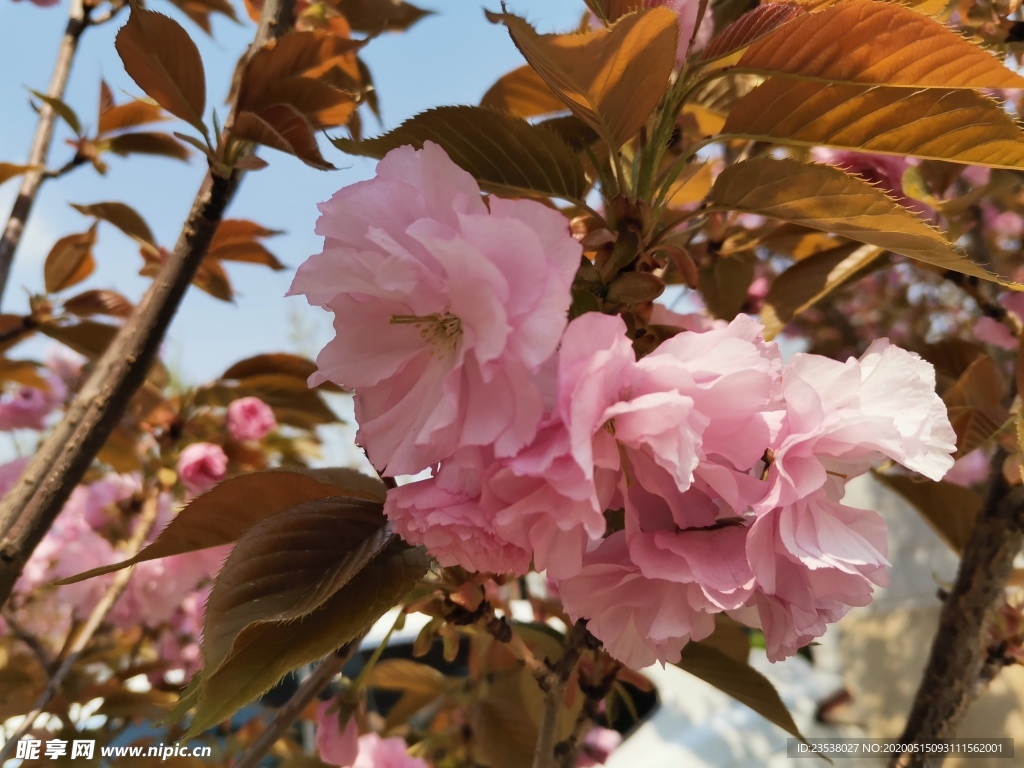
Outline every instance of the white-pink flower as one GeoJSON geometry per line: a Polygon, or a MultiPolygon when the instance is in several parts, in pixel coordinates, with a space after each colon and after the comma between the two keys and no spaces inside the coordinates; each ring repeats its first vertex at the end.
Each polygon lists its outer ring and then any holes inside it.
{"type": "Polygon", "coordinates": [[[420,151],[407,146],[391,151],[378,165],[376,178],[347,187],[322,206],[317,232],[325,237],[325,249],[300,266],[290,291],[334,313],[336,336],[319,355],[311,385],[327,379],[354,390],[360,440],[375,467],[390,474],[416,473],[467,446],[492,446],[498,458],[513,455],[533,439],[545,405],[534,375],[556,349],[571,301],[570,286],[580,261],[581,247],[571,236],[564,216],[532,200],[482,199],[478,184],[436,145],[428,141],[420,151]]]}
{"type": "Polygon", "coordinates": [[[339,728],[339,716],[335,701],[331,699],[320,703],[317,707],[316,714],[317,725],[316,734],[316,745],[318,754],[321,760],[329,765],[340,766],[347,768],[353,765],[358,757],[360,745],[358,725],[354,717],[349,717],[344,729],[339,728]]]}
{"type": "Polygon", "coordinates": [[[181,451],[177,465],[178,474],[189,493],[194,495],[204,492],[218,483],[226,477],[228,459],[222,448],[218,445],[205,442],[191,444],[181,451]]]}
{"type": "Polygon", "coordinates": [[[262,439],[278,426],[272,409],[263,401],[256,397],[245,397],[233,401],[228,405],[226,423],[229,435],[235,440],[244,441],[256,441],[262,439]]]}
{"type": "Polygon", "coordinates": [[[388,738],[382,738],[374,732],[370,732],[359,737],[359,754],[351,768],[429,768],[427,761],[408,755],[406,742],[401,738],[396,737],[388,738]]]}
{"type": "Polygon", "coordinates": [[[67,389],[62,379],[55,375],[46,376],[47,390],[23,385],[0,398],[0,430],[25,429],[44,430],[46,417],[57,407],[62,404],[67,394],[67,389]]]}

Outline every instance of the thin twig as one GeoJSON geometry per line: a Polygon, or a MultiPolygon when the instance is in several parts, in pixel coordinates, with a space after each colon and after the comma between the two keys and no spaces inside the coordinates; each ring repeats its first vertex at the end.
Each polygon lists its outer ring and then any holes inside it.
{"type": "MultiPolygon", "coordinates": [[[[15,254],[45,175],[44,170],[52,141],[57,114],[49,104],[43,103],[40,108],[38,120],[27,163],[33,169],[26,172],[0,241],[0,301],[6,288],[15,254]]],[[[46,95],[62,100],[81,35],[88,26],[93,7],[85,4],[84,0],[71,0],[69,16],[46,95]]]]}
{"type": "Polygon", "coordinates": [[[534,754],[533,768],[556,768],[557,762],[555,751],[558,740],[560,715],[563,708],[566,685],[577,664],[588,633],[584,621],[578,621],[567,635],[562,656],[551,668],[551,674],[542,678],[538,677],[538,681],[544,694],[544,708],[534,754]]]}
{"type": "MultiPolygon", "coordinates": [[[[34,723],[60,691],[64,681],[74,667],[95,633],[127,586],[133,567],[118,571],[84,623],[72,631],[73,636],[65,646],[64,655],[56,669],[51,674],[47,684],[37,700],[32,711],[25,718],[21,725],[0,750],[0,765],[9,757],[17,742],[32,729],[34,723]]],[[[141,550],[157,519],[159,511],[158,493],[155,489],[146,500],[127,548],[128,557],[134,556],[141,550]]]]}
{"type": "MultiPolygon", "coordinates": [[[[134,393],[141,386],[186,291],[201,264],[225,210],[233,198],[244,172],[235,169],[226,177],[207,172],[174,249],[140,303],[99,360],[67,410],[64,419],[57,424],[0,505],[0,605],[5,603],[28,557],[49,528],[61,508],[120,419],[134,393]]],[[[293,27],[295,0],[266,0],[256,37],[249,51],[249,56],[293,27]]]]}
{"type": "MultiPolygon", "coordinates": [[[[963,553],[954,586],[944,602],[931,652],[903,734],[896,742],[901,744],[932,743],[953,737],[969,705],[993,675],[987,668],[989,656],[987,633],[996,610],[1004,598],[1004,590],[1013,568],[1013,561],[1024,543],[1024,487],[1010,488],[1001,468],[1008,454],[1000,447],[993,457],[991,487],[985,504],[963,553]]],[[[895,756],[891,765],[911,768],[941,765],[943,758],[921,752],[895,756]]]]}
{"type": "Polygon", "coordinates": [[[359,647],[362,638],[357,638],[323,660],[320,664],[283,706],[279,708],[265,730],[254,740],[238,761],[232,764],[232,768],[256,768],[273,746],[288,730],[303,710],[340,672],[359,647]]]}

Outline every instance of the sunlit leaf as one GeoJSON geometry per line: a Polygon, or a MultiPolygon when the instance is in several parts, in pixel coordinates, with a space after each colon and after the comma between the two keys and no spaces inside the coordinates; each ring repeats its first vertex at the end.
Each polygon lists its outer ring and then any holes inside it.
{"type": "Polygon", "coordinates": [[[227,302],[233,302],[234,293],[228,276],[222,265],[216,259],[204,258],[192,281],[195,286],[216,299],[227,302]]]}
{"type": "Polygon", "coordinates": [[[251,112],[241,112],[237,115],[231,130],[238,137],[296,156],[307,164],[319,170],[329,170],[335,167],[326,161],[320,152],[312,124],[297,110],[288,104],[277,104],[264,109],[258,114],[251,112]]]}
{"type": "Polygon", "coordinates": [[[398,32],[407,30],[414,24],[426,16],[431,15],[432,11],[425,10],[403,0],[337,0],[335,6],[355,31],[374,34],[384,31],[398,32]]]}
{"type": "Polygon", "coordinates": [[[970,42],[948,27],[896,3],[884,3],[871,0],[845,0],[817,13],[799,15],[785,26],[753,43],[739,59],[738,69],[759,74],[776,74],[825,81],[910,87],[965,88],[1024,88],[1024,78],[1008,69],[993,55],[970,42]]]}
{"type": "Polygon", "coordinates": [[[62,100],[58,98],[51,97],[38,91],[30,89],[32,94],[50,106],[68,125],[77,135],[82,135],[82,129],[80,121],[74,110],[62,100]]]}
{"type": "Polygon", "coordinates": [[[119,202],[101,202],[87,205],[71,203],[71,207],[85,215],[109,222],[130,237],[143,244],[156,248],[156,242],[151,230],[141,215],[130,206],[119,202]]]}
{"type": "Polygon", "coordinates": [[[724,57],[741,50],[755,41],[763,37],[801,13],[799,6],[788,3],[769,2],[757,6],[730,24],[716,36],[700,54],[699,61],[708,62],[724,57]]]}
{"type": "Polygon", "coordinates": [[[829,146],[870,152],[1007,168],[1024,168],[1024,134],[995,101],[970,90],[933,88],[925,89],[823,83],[772,77],[742,98],[731,111],[722,132],[734,137],[810,146],[829,146]]]}
{"type": "Polygon", "coordinates": [[[126,297],[112,290],[94,289],[79,294],[64,301],[64,307],[66,311],[81,317],[86,317],[99,314],[117,317],[129,317],[133,309],[133,305],[126,297]]]}
{"type": "Polygon", "coordinates": [[[36,170],[37,168],[33,166],[8,163],[4,162],[0,162],[0,185],[8,180],[31,170],[36,170]]]}
{"type": "Polygon", "coordinates": [[[527,118],[565,111],[567,106],[551,89],[532,67],[525,65],[502,76],[485,94],[479,106],[500,111],[513,116],[527,118]]]}
{"type": "Polygon", "coordinates": [[[675,62],[678,34],[678,16],[666,8],[652,8],[622,17],[611,28],[602,28],[592,32],[563,35],[539,35],[523,18],[510,14],[491,15],[492,20],[502,20],[519,49],[531,66],[572,111],[589,124],[616,148],[634,136],[644,124],[666,91],[675,62]]]}
{"type": "Polygon", "coordinates": [[[228,716],[270,688],[286,673],[306,663],[317,660],[356,638],[389,609],[403,599],[428,569],[428,560],[422,549],[409,549],[404,543],[395,541],[315,611],[293,621],[252,625],[242,632],[234,646],[232,654],[214,674],[202,677],[198,703],[188,734],[195,735],[228,716]]]}
{"type": "Polygon", "coordinates": [[[788,269],[774,279],[765,298],[761,314],[761,320],[765,327],[765,338],[774,338],[792,318],[806,310],[874,265],[884,252],[881,248],[869,245],[848,244],[804,259],[788,269]]]}
{"type": "Polygon", "coordinates": [[[252,221],[236,219],[225,219],[219,225],[207,252],[208,257],[224,261],[234,261],[266,265],[274,270],[281,270],[286,267],[257,240],[282,233],[280,231],[268,229],[252,221]]]}
{"type": "Polygon", "coordinates": [[[698,642],[690,642],[684,647],[681,660],[677,666],[727,694],[755,711],[790,734],[802,740],[802,735],[771,682],[756,670],[716,649],[698,642]]]}
{"type": "Polygon", "coordinates": [[[120,329],[116,326],[89,320],[83,320],[71,325],[64,324],[48,323],[39,326],[40,332],[54,339],[91,360],[95,360],[104,352],[120,329]]]}
{"type": "Polygon", "coordinates": [[[383,502],[386,489],[379,480],[348,469],[337,468],[317,470],[270,470],[242,475],[227,479],[186,505],[150,545],[133,558],[75,576],[61,583],[71,583],[114,571],[135,563],[218,546],[234,542],[248,529],[260,521],[301,503],[342,495],[383,502]]]}
{"type": "Polygon", "coordinates": [[[96,241],[96,228],[94,224],[87,232],[69,235],[59,239],[48,254],[44,264],[44,282],[47,293],[56,293],[80,282],[88,277],[95,269],[96,264],[92,254],[92,248],[96,241]]]}
{"type": "Polygon", "coordinates": [[[198,50],[188,34],[179,24],[168,17],[133,5],[127,24],[119,30],[114,44],[128,74],[145,93],[169,112],[202,130],[205,107],[205,75],[202,60],[198,50]]]}
{"type": "Polygon", "coordinates": [[[245,628],[253,624],[297,619],[317,609],[381,552],[391,538],[380,502],[347,497],[332,497],[308,502],[284,510],[255,524],[242,535],[219,573],[206,606],[203,641],[204,673],[211,676],[229,656],[235,640],[245,628]]]}
{"type": "Polygon", "coordinates": [[[940,481],[920,480],[908,476],[875,472],[874,477],[887,487],[896,492],[912,505],[955,553],[961,554],[970,537],[984,502],[975,491],[952,483],[940,481]]]}
{"type": "Polygon", "coordinates": [[[942,234],[889,197],[880,189],[837,168],[821,164],[809,164],[787,159],[776,159],[764,156],[727,167],[718,177],[712,191],[712,201],[719,207],[762,215],[837,234],[850,239],[896,252],[931,265],[1016,287],[1014,283],[1003,279],[970,260],[963,249],[946,240],[942,234]]]}
{"type": "Polygon", "coordinates": [[[103,150],[107,150],[123,156],[131,154],[145,154],[163,156],[186,161],[190,155],[190,151],[171,135],[163,133],[149,132],[133,132],[101,140],[97,145],[103,150]]]}
{"type": "Polygon", "coordinates": [[[690,164],[680,175],[672,185],[666,198],[667,205],[675,207],[683,207],[690,206],[703,201],[711,190],[712,182],[712,169],[710,163],[690,164]]]}
{"type": "Polygon", "coordinates": [[[411,118],[396,129],[380,137],[359,142],[342,138],[331,140],[340,149],[348,153],[380,158],[393,149],[408,144],[420,149],[429,140],[441,146],[453,161],[477,179],[485,190],[559,197],[570,200],[582,200],[588,186],[583,168],[576,154],[553,133],[541,127],[532,126],[523,120],[479,107],[454,106],[434,109],[411,118]]]}
{"type": "Polygon", "coordinates": [[[154,122],[164,121],[168,118],[158,105],[137,99],[120,105],[112,105],[100,113],[97,131],[100,136],[127,128],[154,122]]]}

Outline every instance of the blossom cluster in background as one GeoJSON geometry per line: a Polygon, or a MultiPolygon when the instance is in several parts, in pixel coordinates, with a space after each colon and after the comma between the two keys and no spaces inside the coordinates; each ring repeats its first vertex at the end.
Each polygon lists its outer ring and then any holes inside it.
{"type": "Polygon", "coordinates": [[[301,266],[291,290],[334,312],[337,337],[321,352],[311,384],[327,379],[354,391],[360,441],[377,470],[391,476],[431,470],[431,476],[389,492],[385,510],[395,530],[410,542],[425,544],[442,565],[496,573],[547,570],[571,619],[583,618],[613,656],[632,667],[679,659],[684,643],[710,635],[721,611],[764,631],[770,659],[782,659],[820,635],[852,606],[868,604],[874,586],[886,581],[885,525],[876,513],[842,505],[845,483],[884,456],[936,480],[952,466],[955,440],[929,364],[883,339],[845,363],[802,353],[783,365],[779,349],[763,340],[759,323],[742,314],[727,326],[697,330],[676,316],[677,333],[639,361],[622,318],[588,312],[568,322],[571,286],[582,252],[562,215],[534,201],[482,198],[476,182],[429,141],[419,150],[403,146],[382,159],[375,179],[344,188],[323,206],[317,232],[325,237],[325,250],[301,266]]]}

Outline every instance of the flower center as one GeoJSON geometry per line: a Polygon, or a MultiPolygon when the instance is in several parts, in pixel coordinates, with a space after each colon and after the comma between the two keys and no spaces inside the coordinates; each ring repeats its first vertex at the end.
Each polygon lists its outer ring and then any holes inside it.
{"type": "Polygon", "coordinates": [[[425,341],[443,349],[447,347],[453,348],[457,346],[462,334],[461,321],[458,317],[448,312],[423,316],[409,315],[393,315],[390,321],[393,324],[413,325],[419,327],[421,336],[425,341]]]}

